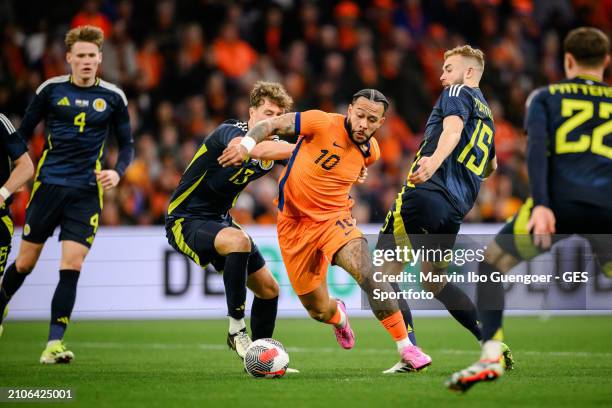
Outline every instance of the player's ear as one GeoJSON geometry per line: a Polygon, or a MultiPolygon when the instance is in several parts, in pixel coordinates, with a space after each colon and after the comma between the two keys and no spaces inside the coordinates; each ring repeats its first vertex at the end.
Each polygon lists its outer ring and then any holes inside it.
{"type": "Polygon", "coordinates": [[[475,71],[473,66],[468,66],[464,74],[464,80],[473,78],[475,71]]]}
{"type": "Polygon", "coordinates": [[[66,62],[69,64],[71,64],[72,57],[72,53],[69,51],[67,52],[66,53],[66,62]]]}
{"type": "Polygon", "coordinates": [[[103,54],[101,50],[100,50],[98,59],[98,63],[101,63],[102,61],[103,54]]]}
{"type": "Polygon", "coordinates": [[[566,72],[574,67],[575,61],[573,57],[570,53],[565,53],[564,56],[564,67],[566,72]]]}
{"type": "Polygon", "coordinates": [[[606,69],[610,63],[611,59],[610,54],[607,54],[604,60],[604,64],[603,65],[604,69],[606,69]]]}

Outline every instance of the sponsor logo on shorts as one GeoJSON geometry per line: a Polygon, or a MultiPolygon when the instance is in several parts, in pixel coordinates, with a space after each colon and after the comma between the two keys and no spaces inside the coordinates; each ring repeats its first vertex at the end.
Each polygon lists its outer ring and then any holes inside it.
{"type": "Polygon", "coordinates": [[[28,225],[30,224],[25,224],[24,227],[23,231],[23,235],[26,236],[30,234],[31,230],[30,226],[28,225]]]}

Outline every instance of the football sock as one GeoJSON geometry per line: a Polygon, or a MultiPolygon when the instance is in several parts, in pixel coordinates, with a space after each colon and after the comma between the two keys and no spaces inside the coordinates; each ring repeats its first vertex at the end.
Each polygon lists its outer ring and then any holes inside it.
{"type": "Polygon", "coordinates": [[[4,277],[0,286],[0,323],[2,322],[4,315],[3,311],[9,302],[12,297],[21,286],[28,274],[24,273],[18,273],[16,269],[15,263],[12,263],[6,270],[4,277]]]}
{"type": "Polygon", "coordinates": [[[65,269],[59,271],[60,278],[53,297],[51,305],[51,320],[48,340],[50,341],[62,339],[68,324],[75,303],[77,286],[80,272],[76,270],[71,270],[65,269]]]}
{"type": "MultiPolygon", "coordinates": [[[[335,326],[339,328],[341,328],[345,326],[346,322],[346,315],[342,310],[341,308],[336,305],[336,311],[332,317],[328,320],[324,322],[335,326]]],[[[336,303],[335,300],[332,299],[333,302],[336,303]]]]}
{"type": "Polygon", "coordinates": [[[233,335],[247,327],[246,326],[244,319],[235,319],[230,316],[229,319],[229,327],[228,331],[230,335],[233,335]]]}
{"type": "Polygon", "coordinates": [[[477,340],[481,340],[481,331],[478,325],[478,316],[476,307],[470,298],[458,287],[451,283],[447,283],[443,289],[436,295],[436,299],[443,303],[452,316],[475,336],[477,340]]]}
{"type": "Polygon", "coordinates": [[[480,319],[482,328],[482,339],[483,343],[494,338],[496,340],[503,341],[501,328],[502,324],[504,304],[504,289],[501,282],[490,282],[490,274],[494,271],[494,267],[486,262],[479,263],[479,274],[487,277],[486,282],[478,282],[477,287],[477,295],[478,315],[480,319]]]}
{"type": "MultiPolygon", "coordinates": [[[[416,336],[414,329],[414,325],[411,310],[405,298],[400,297],[398,300],[398,305],[402,314],[403,319],[406,324],[408,334],[411,344],[417,345],[416,336]]],[[[393,282],[391,285],[393,289],[398,294],[401,290],[397,283],[393,282]]]]}
{"type": "Polygon", "coordinates": [[[400,350],[404,347],[411,344],[408,335],[406,327],[402,315],[401,311],[397,311],[380,321],[384,327],[396,342],[400,350]]]}
{"type": "Polygon", "coordinates": [[[253,341],[262,338],[271,338],[273,335],[277,313],[278,303],[278,296],[271,299],[262,299],[255,296],[252,304],[250,324],[253,341]]]}
{"type": "Polygon", "coordinates": [[[223,278],[226,296],[227,307],[229,316],[235,319],[244,319],[245,313],[246,294],[247,266],[250,252],[234,252],[227,255],[225,261],[225,265],[223,273],[223,278]]]}

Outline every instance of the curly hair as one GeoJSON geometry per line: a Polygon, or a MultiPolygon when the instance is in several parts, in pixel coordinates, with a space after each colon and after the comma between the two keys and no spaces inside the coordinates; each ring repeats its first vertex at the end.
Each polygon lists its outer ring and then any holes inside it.
{"type": "Polygon", "coordinates": [[[250,107],[258,107],[264,103],[264,98],[268,98],[273,103],[280,107],[284,112],[288,112],[292,107],[293,103],[293,99],[287,92],[283,86],[279,83],[272,82],[258,81],[254,86],[249,99],[250,107]]]}

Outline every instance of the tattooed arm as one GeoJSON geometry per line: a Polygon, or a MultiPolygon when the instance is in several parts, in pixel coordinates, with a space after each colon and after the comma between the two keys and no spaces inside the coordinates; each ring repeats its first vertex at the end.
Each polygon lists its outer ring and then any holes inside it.
{"type": "Polygon", "coordinates": [[[295,113],[288,113],[283,115],[267,119],[259,122],[247,132],[239,144],[228,146],[224,151],[222,155],[218,158],[218,162],[224,167],[240,165],[248,156],[255,145],[272,135],[277,135],[281,137],[291,136],[295,135],[295,113]]]}

